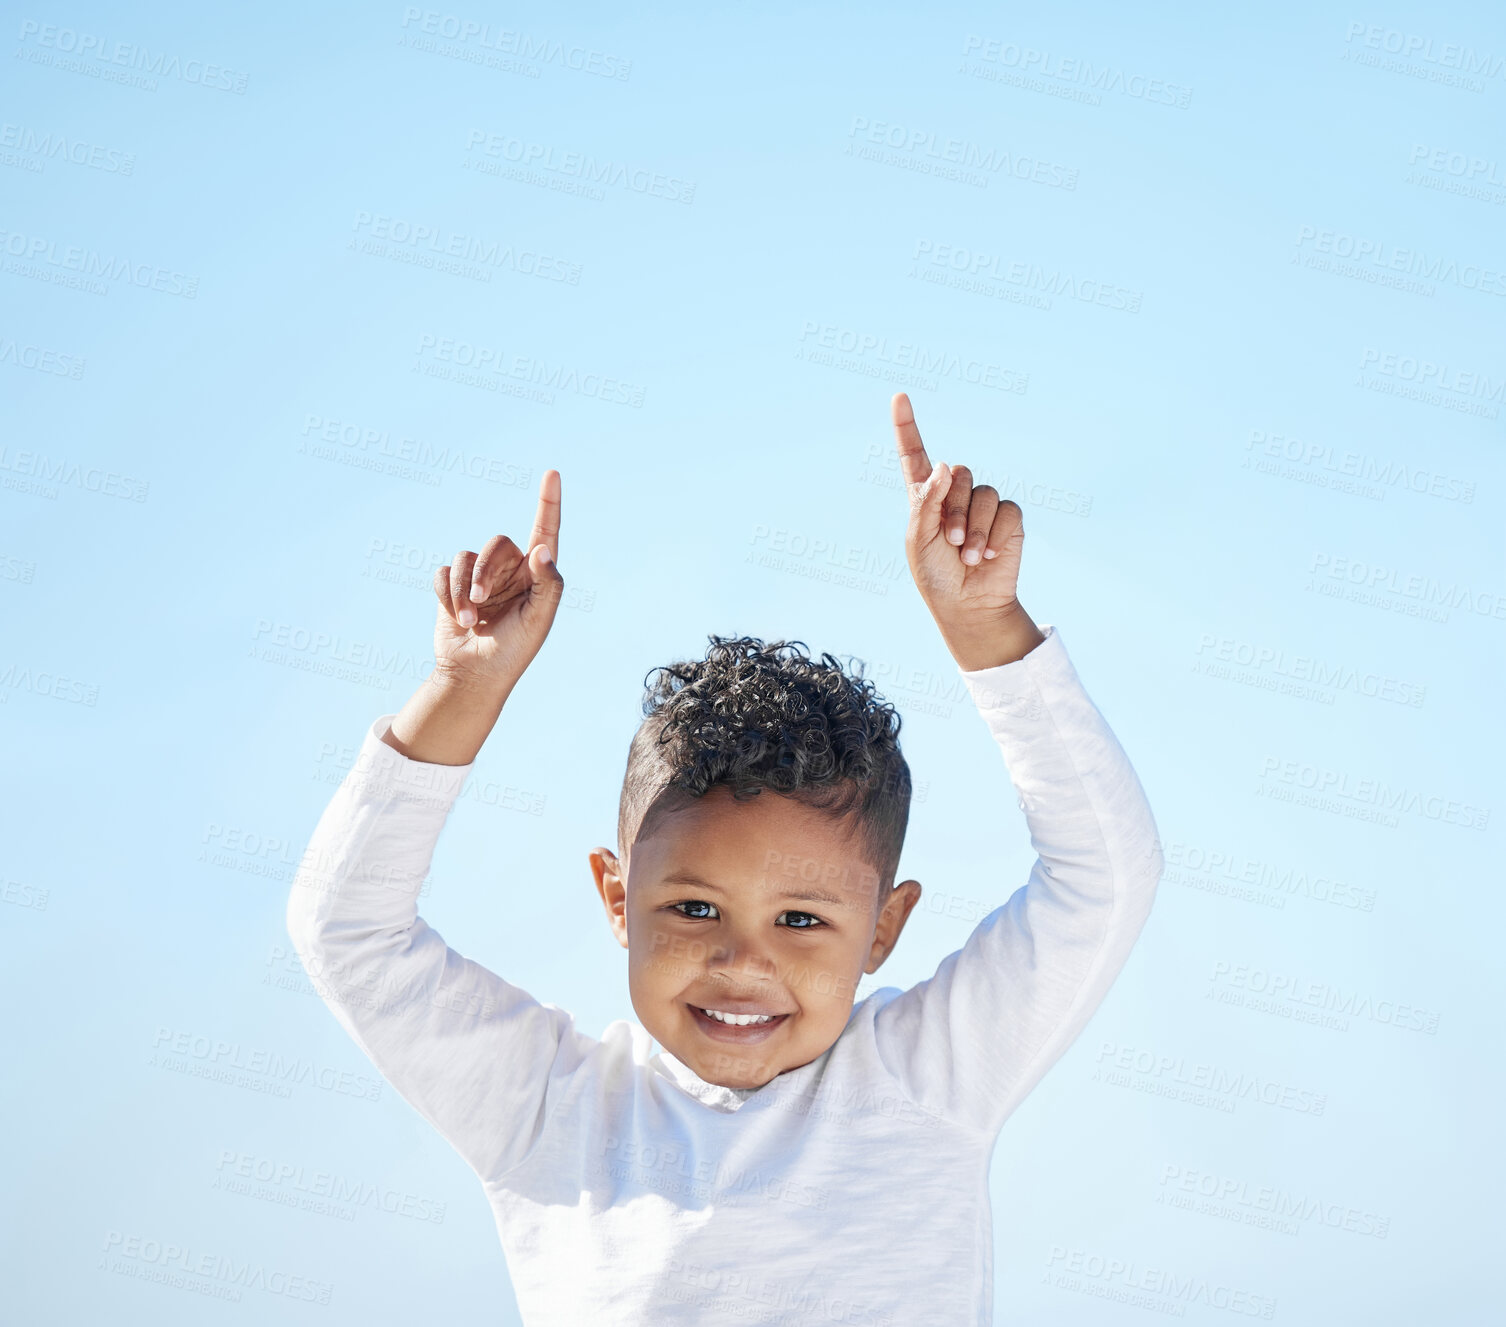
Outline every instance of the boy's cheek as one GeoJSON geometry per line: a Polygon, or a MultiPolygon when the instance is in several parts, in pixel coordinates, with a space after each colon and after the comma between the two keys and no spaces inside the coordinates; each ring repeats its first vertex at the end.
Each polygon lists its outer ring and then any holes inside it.
{"type": "Polygon", "coordinates": [[[704,964],[709,955],[709,947],[704,939],[693,936],[675,933],[664,928],[654,928],[643,934],[630,934],[630,955],[640,955],[658,971],[678,971],[704,964]]]}
{"type": "Polygon", "coordinates": [[[807,1006],[842,1004],[849,1010],[854,1002],[861,977],[861,964],[845,955],[834,953],[792,964],[781,976],[786,988],[792,992],[807,1006]]]}
{"type": "Polygon", "coordinates": [[[638,973],[643,984],[655,988],[674,989],[688,981],[691,975],[690,970],[685,966],[660,957],[649,957],[632,965],[634,971],[638,973]]]}

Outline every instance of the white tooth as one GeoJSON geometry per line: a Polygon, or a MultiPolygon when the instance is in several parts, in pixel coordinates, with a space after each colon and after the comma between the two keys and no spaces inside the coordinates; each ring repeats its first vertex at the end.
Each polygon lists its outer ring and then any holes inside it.
{"type": "Polygon", "coordinates": [[[733,1026],[744,1026],[772,1021],[773,1015],[736,1015],[708,1009],[702,1009],[703,1013],[712,1018],[733,1026]]]}

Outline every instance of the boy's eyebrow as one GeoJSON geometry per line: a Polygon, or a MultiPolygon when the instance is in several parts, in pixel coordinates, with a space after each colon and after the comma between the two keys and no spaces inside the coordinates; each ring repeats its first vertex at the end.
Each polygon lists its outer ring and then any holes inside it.
{"type": "MultiPolygon", "coordinates": [[[[813,887],[806,886],[788,891],[779,896],[783,899],[824,902],[844,907],[854,906],[850,900],[813,887]]],[[[670,873],[659,880],[659,885],[682,884],[726,894],[725,890],[690,871],[682,871],[670,873]]]]}

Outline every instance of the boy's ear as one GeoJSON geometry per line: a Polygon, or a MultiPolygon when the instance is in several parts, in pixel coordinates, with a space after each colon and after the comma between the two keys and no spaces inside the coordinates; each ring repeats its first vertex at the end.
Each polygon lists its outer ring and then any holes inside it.
{"type": "Polygon", "coordinates": [[[912,910],[921,897],[922,887],[915,879],[906,879],[891,889],[880,910],[868,959],[863,970],[866,974],[873,974],[885,960],[894,947],[912,910]]]}
{"type": "Polygon", "coordinates": [[[599,847],[590,851],[589,860],[598,893],[601,897],[609,925],[621,946],[628,949],[628,935],[625,911],[626,889],[626,874],[622,869],[614,852],[607,848],[599,847]]]}

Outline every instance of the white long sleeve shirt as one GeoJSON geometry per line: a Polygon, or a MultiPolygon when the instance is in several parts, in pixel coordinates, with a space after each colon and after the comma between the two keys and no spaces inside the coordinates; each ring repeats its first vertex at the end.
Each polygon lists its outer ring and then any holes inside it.
{"type": "Polygon", "coordinates": [[[753,1090],[708,1084],[628,1019],[610,1023],[599,1040],[577,1029],[572,1017],[452,949],[415,911],[438,837],[471,768],[411,761],[381,740],[395,714],[379,716],[315,831],[288,900],[287,929],[316,989],[383,1076],[437,1129],[479,1176],[494,1213],[521,1313],[529,1327],[611,1324],[892,1324],[896,1327],[990,1325],[993,1284],[989,1162],[1001,1125],[1077,1037],[1113,983],[1147,917],[1164,862],[1152,813],[1129,759],[1079,681],[1058,630],[1043,624],[1044,642],[1014,663],[960,674],[1004,759],[1038,855],[1027,882],[979,922],[964,945],[908,991],[884,986],[857,1003],[843,1032],[822,1056],[753,1090]]]}

